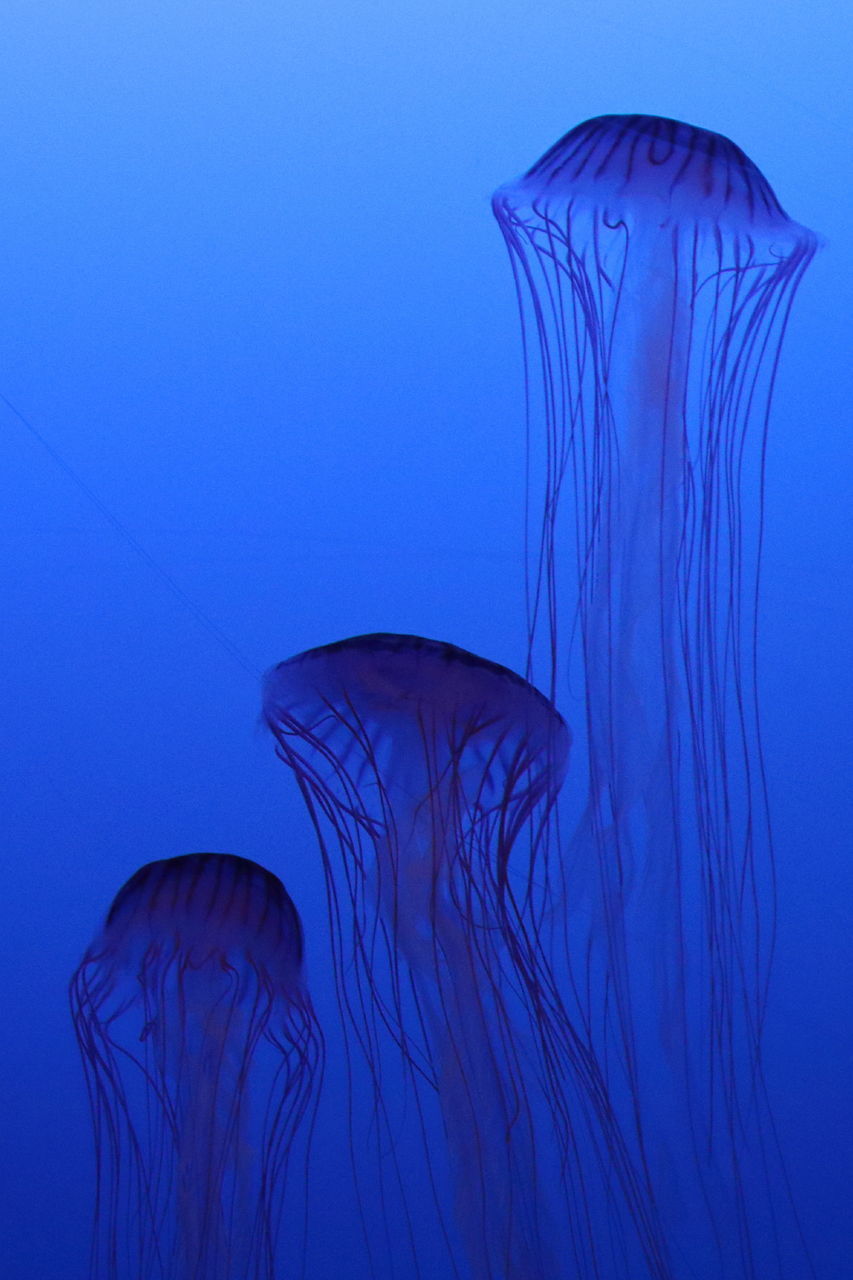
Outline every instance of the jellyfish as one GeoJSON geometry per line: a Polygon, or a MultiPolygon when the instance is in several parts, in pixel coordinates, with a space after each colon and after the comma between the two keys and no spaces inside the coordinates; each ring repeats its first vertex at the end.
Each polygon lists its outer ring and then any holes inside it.
{"type": "Polygon", "coordinates": [[[302,1256],[282,1260],[279,1255],[284,1188],[290,1162],[298,1163],[294,1179],[304,1182],[307,1145],[298,1151],[299,1130],[309,1131],[323,1063],[323,1041],[302,976],[303,938],[298,912],[279,879],[256,863],[230,854],[198,853],[151,862],[137,871],[116,895],[102,930],[85,954],[69,985],[72,1016],[87,1081],[94,1125],[97,1183],[91,1274],[94,1280],[265,1280],[303,1276],[304,1217],[291,1233],[302,1256]]]}
{"type": "Polygon", "coordinates": [[[787,217],[764,176],[737,146],[718,134],[664,118],[612,115],[590,120],[565,135],[523,177],[498,189],[492,204],[509,252],[521,316],[525,365],[528,477],[528,677],[544,670],[544,686],[559,705],[582,690],[586,783],[574,793],[573,835],[564,842],[565,913],[590,1035],[620,1081],[637,1148],[658,1170],[674,1204],[687,1177],[699,1188],[671,1211],[685,1256],[702,1275],[796,1275],[800,1257],[786,1244],[766,1173],[774,1143],[763,1084],[762,1047],[775,912],[772,843],[757,697],[756,630],[768,414],[791,302],[817,244],[814,234],[787,217]],[[754,1165],[763,1206],[747,1191],[754,1165]]]}
{"type": "MultiPolygon", "coordinates": [[[[412,636],[376,633],[313,649],[275,667],[266,678],[263,707],[281,759],[293,770],[315,825],[326,877],[340,1000],[350,1035],[370,1066],[376,1130],[384,1125],[386,1150],[397,1128],[387,1114],[387,1047],[392,1046],[418,1099],[424,1135],[439,1127],[447,1137],[454,1216],[473,1280],[547,1280],[557,1275],[623,1275],[600,1264],[621,1229],[605,1217],[617,1199],[640,1225],[625,1253],[642,1261],[623,1273],[637,1280],[646,1254],[657,1254],[651,1210],[607,1103],[603,1072],[568,1019],[548,959],[552,929],[548,822],[567,762],[570,734],[561,716],[533,686],[510,671],[452,645],[412,636]],[[430,1098],[437,1100],[438,1115],[430,1122],[430,1098]]],[[[417,1250],[414,1244],[402,1274],[416,1274],[417,1250]]],[[[647,1273],[666,1276],[662,1261],[647,1273]]],[[[456,1246],[447,1236],[453,1266],[456,1246]]]]}

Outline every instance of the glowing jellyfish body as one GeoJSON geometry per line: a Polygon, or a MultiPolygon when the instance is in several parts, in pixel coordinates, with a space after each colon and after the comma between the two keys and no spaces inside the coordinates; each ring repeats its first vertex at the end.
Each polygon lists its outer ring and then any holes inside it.
{"type": "Polygon", "coordinates": [[[770,1207],[749,1199],[747,1166],[767,1164],[760,1052],[774,916],[772,858],[756,699],[755,630],[767,418],[780,348],[794,292],[816,246],[815,236],[786,217],[763,175],[729,139],[670,120],[641,116],[605,116],[572,130],[520,179],[499,189],[492,204],[510,252],[522,316],[528,397],[530,670],[547,665],[552,695],[562,700],[566,675],[585,692],[588,787],[566,857],[568,881],[590,918],[589,932],[575,949],[574,965],[598,966],[586,1008],[594,1038],[624,1081],[638,1145],[662,1167],[688,1155],[669,1181],[699,1176],[701,1192],[689,1193],[673,1216],[687,1221],[684,1247],[701,1274],[752,1275],[787,1269],[770,1207]]]}
{"type": "Polygon", "coordinates": [[[117,894],[104,927],[75,972],[70,990],[73,1019],[87,1078],[95,1128],[98,1195],[91,1275],[98,1280],[261,1280],[302,1275],[302,1257],[278,1257],[283,1182],[296,1133],[307,1114],[322,1064],[322,1043],[302,977],[303,938],[298,912],[278,879],[255,863],[232,855],[201,853],[154,862],[142,867],[117,894]]]}
{"type": "Polygon", "coordinates": [[[347,1022],[371,1065],[377,1095],[373,1104],[381,1112],[383,1044],[396,1043],[416,1088],[435,1090],[451,1154],[456,1214],[472,1274],[476,1279],[554,1275],[537,1176],[536,1124],[530,1100],[535,1090],[528,1054],[530,1008],[523,970],[537,965],[536,920],[547,864],[543,833],[569,748],[566,726],[544,697],[513,673],[452,646],[409,636],[372,635],[309,651],[276,667],[267,678],[263,709],[283,760],[294,770],[314,818],[322,847],[335,932],[337,967],[347,1022]]]}

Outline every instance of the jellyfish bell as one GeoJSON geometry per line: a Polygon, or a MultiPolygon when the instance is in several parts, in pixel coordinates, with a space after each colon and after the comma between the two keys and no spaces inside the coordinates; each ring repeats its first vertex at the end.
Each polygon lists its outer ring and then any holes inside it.
{"type": "MultiPolygon", "coordinates": [[[[97,1198],[91,1274],[98,1280],[230,1280],[235,1275],[278,1276],[283,1184],[299,1128],[309,1115],[322,1064],[322,1041],[302,974],[303,938],[298,912],[279,879],[254,862],[229,854],[199,853],[152,862],[138,870],[117,894],[101,932],[89,948],[70,982],[72,1015],[90,1091],[96,1140],[97,1198]]],[[[290,1259],[290,1274],[298,1274],[303,1259],[290,1259]]]]}
{"type": "MultiPolygon", "coordinates": [[[[393,815],[394,856],[398,875],[407,875],[406,858],[401,856],[399,822],[407,822],[410,837],[425,834],[431,859],[436,856],[438,831],[468,824],[467,847],[471,846],[471,830],[499,823],[498,845],[482,842],[477,848],[497,882],[506,876],[508,854],[516,834],[539,803],[551,803],[566,770],[570,738],[567,725],[543,696],[509,670],[448,644],[411,636],[380,634],[363,636],[311,650],[274,668],[265,681],[264,713],[276,736],[282,753],[299,754],[306,741],[318,749],[318,769],[360,795],[364,812],[378,829],[389,827],[393,815]],[[456,806],[438,826],[432,820],[446,806],[456,806]]],[[[444,850],[448,856],[462,857],[463,849],[444,850]]]]}
{"type": "Polygon", "coordinates": [[[518,180],[498,189],[492,203],[513,267],[524,341],[529,468],[528,675],[547,669],[546,689],[561,704],[567,675],[585,693],[582,740],[586,784],[564,852],[572,874],[594,873],[584,891],[598,902],[574,962],[587,968],[587,1016],[604,1059],[619,1063],[639,1144],[660,1170],[691,1133],[691,1178],[701,1169],[693,1205],[708,1205],[707,1220],[685,1251],[700,1272],[786,1274],[771,1247],[775,1220],[792,1214],[747,1196],[748,1166],[766,1166],[772,1128],[758,1085],[773,933],[774,873],[757,695],[756,632],[765,460],[770,402],[792,299],[818,244],[815,234],[788,218],[763,174],[735,144],[713,132],[671,120],[636,115],[600,117],[571,130],[518,180]],[[671,1102],[659,1103],[665,1078],[671,1102]]]}
{"type": "Polygon", "coordinates": [[[791,223],[762,172],[734,142],[720,134],[672,119],[642,115],[604,115],[579,124],[552,146],[522,177],[497,189],[493,203],[514,211],[525,202],[549,213],[571,206],[572,212],[595,207],[609,224],[627,218],[653,227],[672,227],[684,223],[709,229],[722,225],[796,241],[815,242],[814,234],[791,223]]]}
{"type": "Polygon", "coordinates": [[[274,974],[283,989],[300,990],[304,945],[301,921],[293,903],[279,879],[254,862],[236,855],[200,853],[150,862],[137,871],[119,891],[108,912],[104,933],[105,950],[107,935],[123,936],[124,945],[114,953],[117,965],[142,966],[171,953],[192,970],[215,964],[227,969],[230,957],[244,955],[255,969],[274,974]]]}
{"type": "Polygon", "coordinates": [[[448,644],[405,635],[376,634],[358,637],[311,650],[275,667],[266,680],[263,710],[283,756],[301,779],[327,797],[334,794],[346,826],[336,831],[350,844],[367,833],[372,844],[367,857],[359,850],[356,862],[397,931],[410,929],[410,946],[420,933],[433,944],[439,903],[469,894],[474,875],[480,891],[466,906],[486,920],[502,911],[528,909],[547,881],[543,819],[563,781],[571,737],[563,719],[540,693],[509,670],[448,644]],[[530,857],[516,866],[509,855],[525,825],[537,812],[539,819],[530,857]]]}

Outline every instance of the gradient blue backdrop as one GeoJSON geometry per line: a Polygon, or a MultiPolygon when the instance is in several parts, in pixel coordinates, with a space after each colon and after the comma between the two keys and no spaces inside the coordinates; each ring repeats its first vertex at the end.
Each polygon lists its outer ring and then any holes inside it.
{"type": "MultiPolygon", "coordinates": [[[[377,628],[437,635],[516,667],[522,660],[522,367],[510,273],[487,198],[576,122],[601,112],[638,111],[677,116],[732,136],[766,173],[788,212],[827,237],[794,308],[770,438],[761,654],[768,755],[779,852],[780,934],[769,1038],[777,1109],[821,1280],[850,1277],[853,1150],[851,687],[851,366],[853,41],[844,6],[824,0],[604,0],[580,3],[202,0],[5,0],[0,24],[0,388],[154,560],[149,566],[7,407],[0,413],[3,875],[0,908],[3,1138],[0,1267],[4,1280],[61,1280],[84,1276],[93,1172],[86,1102],[66,1007],[65,982],[119,884],[143,861],[196,849],[231,850],[267,863],[284,878],[305,919],[311,978],[325,1022],[334,1030],[322,890],[313,842],[290,780],[257,727],[258,684],[162,579],[164,571],[258,670],[309,645],[377,628]]],[[[359,1279],[357,1227],[340,1154],[340,1082],[333,1067],[317,1145],[310,1280],[359,1279]]]]}

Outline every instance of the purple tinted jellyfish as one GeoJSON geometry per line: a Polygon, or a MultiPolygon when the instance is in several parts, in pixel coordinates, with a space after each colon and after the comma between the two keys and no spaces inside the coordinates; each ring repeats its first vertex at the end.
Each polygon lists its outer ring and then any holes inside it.
{"type": "Polygon", "coordinates": [[[727,138],[671,120],[642,116],[604,116],[576,127],[520,179],[499,189],[492,203],[510,252],[522,318],[526,371],[531,526],[528,530],[529,673],[545,664],[553,697],[566,674],[585,691],[588,783],[566,859],[568,882],[592,909],[589,933],[576,947],[575,964],[599,966],[586,1013],[600,1048],[624,1080],[639,1144],[684,1176],[676,1149],[688,1150],[703,1189],[673,1214],[702,1245],[692,1257],[701,1274],[752,1275],[786,1270],[772,1209],[747,1198],[748,1166],[766,1167],[770,1125],[762,1120],[760,1049],[774,918],[772,853],[756,694],[756,610],[768,410],[792,297],[816,247],[815,235],[788,219],[758,168],[727,138]]]}
{"type": "Polygon", "coordinates": [[[553,921],[548,819],[565,769],[570,739],[566,725],[549,701],[513,672],[450,645],[410,636],[380,634],[359,637],[303,653],[273,669],[265,682],[264,713],[283,760],[293,769],[317,830],[327,879],[339,988],[345,1021],[366,1057],[374,1084],[373,1107],[389,1148],[397,1125],[386,1118],[388,1045],[393,1045],[423,1110],[434,1096],[450,1151],[456,1216],[472,1275],[478,1280],[551,1280],[556,1274],[601,1275],[600,1260],[616,1240],[630,1254],[618,1224],[592,1224],[591,1203],[604,1215],[621,1196],[638,1224],[642,1251],[659,1259],[649,1273],[665,1276],[645,1194],[616,1132],[598,1065],[567,1019],[547,960],[553,921]]]}
{"type": "Polygon", "coordinates": [[[568,745],[566,726],[544,697],[511,672],[449,645],[407,636],[371,634],[310,651],[276,667],[267,678],[263,710],[284,761],[294,770],[319,832],[332,911],[338,972],[346,1018],[372,1066],[380,1109],[380,1067],[387,1033],[403,1054],[412,1081],[436,1089],[454,1166],[456,1212],[474,1276],[548,1276],[536,1189],[535,1127],[520,1040],[515,1032],[514,960],[507,946],[507,921],[513,916],[535,925],[540,876],[547,877],[542,828],[564,769],[568,745]],[[528,859],[517,869],[512,854],[523,836],[528,859]]]}
{"type": "Polygon", "coordinates": [[[99,1280],[258,1280],[302,1274],[301,1260],[282,1266],[278,1253],[284,1180],[296,1133],[310,1111],[322,1066],[322,1040],[302,976],[303,937],[298,912],[278,878],[253,862],[227,854],[199,853],[150,863],[137,871],[116,896],[102,931],[87,951],[71,982],[70,995],[74,1024],[86,1074],[95,1129],[97,1192],[91,1275],[99,1280]]]}

